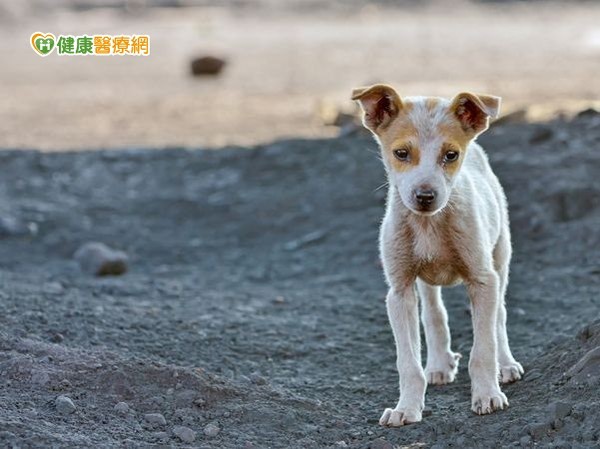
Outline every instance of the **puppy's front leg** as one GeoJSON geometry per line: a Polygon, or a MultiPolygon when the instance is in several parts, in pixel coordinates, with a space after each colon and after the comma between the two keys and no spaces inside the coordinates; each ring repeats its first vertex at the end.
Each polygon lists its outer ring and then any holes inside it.
{"type": "Polygon", "coordinates": [[[499,280],[496,273],[492,272],[481,275],[473,282],[467,285],[472,305],[473,333],[474,339],[469,364],[469,369],[472,385],[472,410],[478,414],[487,414],[499,409],[503,409],[508,403],[506,396],[501,391],[498,380],[496,322],[499,297],[499,280]]]}
{"type": "Polygon", "coordinates": [[[393,288],[389,291],[386,301],[388,315],[396,343],[397,365],[399,376],[400,399],[394,409],[387,408],[380,419],[380,424],[384,426],[398,426],[421,421],[426,387],[426,380],[421,364],[421,351],[418,314],[418,304],[413,284],[397,293],[393,288]]]}

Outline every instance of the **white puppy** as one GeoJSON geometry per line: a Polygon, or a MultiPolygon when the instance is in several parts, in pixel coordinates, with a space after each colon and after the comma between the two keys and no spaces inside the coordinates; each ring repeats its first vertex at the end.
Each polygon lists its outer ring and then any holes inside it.
{"type": "Polygon", "coordinates": [[[441,286],[465,282],[471,302],[474,338],[469,364],[472,387],[472,410],[478,414],[486,414],[509,405],[499,385],[520,379],[524,370],[511,353],[507,337],[504,298],[507,286],[511,248],[507,204],[502,187],[490,167],[485,153],[474,139],[488,127],[490,117],[497,117],[501,98],[462,92],[450,101],[441,98],[409,97],[401,99],[394,89],[384,84],[354,90],[352,98],[359,102],[364,113],[363,123],[374,135],[380,146],[389,184],[387,207],[380,234],[380,252],[388,285],[387,310],[396,343],[400,390],[400,398],[395,408],[385,410],[379,423],[386,426],[398,426],[421,421],[427,383],[439,385],[452,382],[456,374],[460,355],[452,351],[446,311],[441,298],[441,286]],[[427,346],[427,367],[422,368],[416,287],[422,302],[422,316],[427,346]]]}

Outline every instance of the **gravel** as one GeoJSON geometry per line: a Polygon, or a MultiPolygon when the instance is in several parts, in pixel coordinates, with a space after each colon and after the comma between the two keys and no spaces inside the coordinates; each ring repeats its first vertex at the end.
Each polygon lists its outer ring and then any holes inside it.
{"type": "MultiPolygon", "coordinates": [[[[599,236],[600,212],[600,127],[587,115],[573,121],[547,123],[555,132],[548,140],[531,145],[532,126],[526,123],[499,126],[480,138],[508,195],[515,251],[507,300],[510,343],[526,371],[524,380],[503,387],[511,407],[489,416],[474,416],[470,410],[470,384],[467,363],[462,363],[454,384],[428,388],[424,422],[401,429],[381,428],[377,422],[382,410],[396,399],[398,388],[394,345],[384,306],[385,288],[378,259],[377,234],[385,200],[383,173],[371,139],[359,136],[326,140],[290,140],[252,149],[194,151],[181,149],[109,151],[51,154],[26,151],[0,152],[0,177],[7,209],[25,223],[39,223],[35,236],[5,236],[0,247],[1,302],[0,327],[0,430],[0,446],[93,448],[173,446],[329,449],[342,440],[351,449],[365,449],[383,439],[395,447],[514,447],[523,444],[550,447],[567,443],[584,448],[597,446],[600,426],[596,348],[600,347],[600,271],[599,236]],[[82,242],[105,242],[127,253],[134,262],[123,276],[96,277],[82,272],[72,256],[82,242]],[[194,443],[186,443],[172,432],[176,425],[198,432],[194,443]],[[59,412],[57,395],[68,395],[77,412],[66,415],[59,412]],[[121,401],[130,408],[124,415],[113,408],[121,401]],[[144,416],[160,414],[156,426],[144,416]],[[65,338],[58,343],[49,341],[58,332],[65,338]],[[558,139],[568,138],[568,150],[558,139]],[[57,282],[63,291],[47,285],[57,282]]],[[[467,357],[472,344],[472,326],[464,288],[444,289],[455,350],[467,357]]]]}

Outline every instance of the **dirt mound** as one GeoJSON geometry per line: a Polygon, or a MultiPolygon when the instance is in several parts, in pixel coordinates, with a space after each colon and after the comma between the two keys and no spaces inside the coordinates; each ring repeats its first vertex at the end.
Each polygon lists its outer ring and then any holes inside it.
{"type": "MultiPolygon", "coordinates": [[[[525,379],[504,389],[512,406],[504,412],[478,418],[469,411],[470,385],[465,363],[453,385],[428,389],[427,416],[421,424],[399,429],[382,429],[376,424],[381,411],[398,397],[394,346],[384,308],[385,289],[375,243],[385,198],[384,178],[373,140],[362,135],[328,140],[287,140],[256,148],[198,152],[184,149],[111,151],[53,154],[21,151],[0,153],[0,201],[4,224],[0,236],[0,298],[4,312],[0,316],[1,442],[20,447],[262,447],[287,448],[425,446],[444,447],[597,446],[600,437],[598,383],[598,321],[600,279],[599,228],[600,121],[589,113],[570,122],[558,121],[541,125],[505,124],[494,127],[481,140],[507,192],[510,205],[515,252],[508,294],[509,332],[515,356],[526,367],[525,379]],[[130,270],[123,277],[101,278],[82,273],[72,255],[83,243],[98,241],[128,253],[130,270]]],[[[444,291],[455,348],[467,355],[471,345],[471,323],[463,287],[444,291]]]]}

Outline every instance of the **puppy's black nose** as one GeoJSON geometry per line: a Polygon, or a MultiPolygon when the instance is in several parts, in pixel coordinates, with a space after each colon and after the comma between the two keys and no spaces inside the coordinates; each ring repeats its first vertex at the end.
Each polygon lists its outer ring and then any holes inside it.
{"type": "Polygon", "coordinates": [[[428,206],[432,204],[435,199],[435,191],[431,189],[417,189],[415,192],[415,196],[418,203],[422,206],[428,206]]]}

